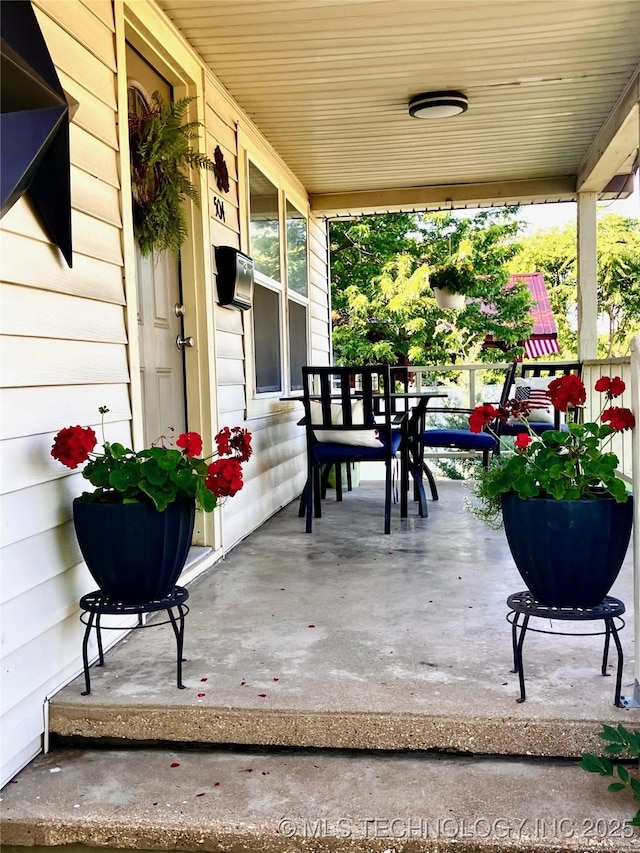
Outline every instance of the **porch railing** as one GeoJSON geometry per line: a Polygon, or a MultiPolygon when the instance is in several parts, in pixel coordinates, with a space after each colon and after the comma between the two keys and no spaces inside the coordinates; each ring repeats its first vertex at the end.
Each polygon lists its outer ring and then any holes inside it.
{"type": "MultiPolygon", "coordinates": [[[[587,361],[583,362],[583,376],[587,393],[587,399],[585,407],[585,420],[594,421],[598,418],[603,404],[603,396],[594,390],[595,382],[602,376],[619,376],[625,383],[626,389],[622,396],[613,401],[612,405],[632,408],[631,391],[631,359],[627,357],[587,361]]],[[[616,433],[612,439],[611,449],[617,456],[619,460],[619,475],[629,482],[632,482],[632,434],[630,430],[616,433]]]]}
{"type": "MultiPolygon", "coordinates": [[[[413,376],[412,386],[417,390],[436,385],[450,394],[446,400],[433,400],[430,409],[432,419],[441,420],[448,408],[472,408],[480,402],[498,403],[500,396],[504,375],[509,366],[507,363],[487,364],[465,363],[431,366],[412,366],[409,371],[413,376]]],[[[596,420],[600,413],[603,401],[602,395],[594,391],[593,386],[599,377],[605,375],[622,377],[628,389],[613,404],[631,408],[631,363],[629,357],[585,361],[583,365],[583,377],[587,391],[587,399],[584,411],[584,421],[596,420]]],[[[619,470],[620,476],[630,482],[632,478],[631,461],[631,431],[625,431],[614,436],[611,448],[617,455],[620,463],[619,470]]],[[[464,454],[457,451],[442,451],[428,454],[433,459],[457,459],[474,457],[473,453],[464,454]]]]}

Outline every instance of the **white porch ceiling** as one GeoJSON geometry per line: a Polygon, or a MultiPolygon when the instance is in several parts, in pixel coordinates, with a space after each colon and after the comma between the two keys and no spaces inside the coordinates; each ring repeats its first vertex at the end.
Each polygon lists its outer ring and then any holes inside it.
{"type": "Polygon", "coordinates": [[[312,195],[313,208],[329,213],[438,207],[449,198],[457,206],[492,203],[568,200],[578,188],[601,193],[614,176],[631,172],[638,159],[640,70],[640,0],[157,0],[159,4],[312,195]],[[445,89],[461,90],[469,99],[469,111],[452,119],[420,120],[409,117],[407,103],[414,94],[445,89]]]}

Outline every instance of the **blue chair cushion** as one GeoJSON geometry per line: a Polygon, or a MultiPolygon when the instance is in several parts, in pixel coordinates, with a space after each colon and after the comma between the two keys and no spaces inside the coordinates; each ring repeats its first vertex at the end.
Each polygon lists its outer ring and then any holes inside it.
{"type": "MultiPolygon", "coordinates": [[[[385,443],[385,437],[380,435],[382,446],[378,448],[365,446],[340,444],[331,442],[319,442],[314,446],[313,450],[316,461],[321,465],[330,461],[370,461],[385,460],[388,455],[385,443]]],[[[400,430],[393,430],[391,437],[391,453],[395,454],[399,448],[401,440],[400,430]]]]}
{"type": "MultiPolygon", "coordinates": [[[[520,422],[508,423],[502,424],[500,431],[502,435],[509,436],[513,436],[524,433],[528,431],[525,425],[520,422]]],[[[539,435],[549,430],[555,429],[555,425],[545,422],[530,422],[529,425],[533,432],[539,435]]],[[[561,431],[568,431],[567,423],[563,423],[559,426],[561,431]]]]}
{"type": "Polygon", "coordinates": [[[431,429],[425,430],[422,434],[422,442],[425,446],[434,447],[441,447],[476,450],[494,450],[497,444],[496,440],[493,436],[486,432],[474,433],[468,430],[460,429],[431,429]]]}

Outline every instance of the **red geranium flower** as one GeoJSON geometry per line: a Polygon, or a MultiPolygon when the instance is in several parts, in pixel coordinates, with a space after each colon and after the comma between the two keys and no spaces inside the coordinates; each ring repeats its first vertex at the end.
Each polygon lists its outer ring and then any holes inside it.
{"type": "MultiPolygon", "coordinates": [[[[112,443],[104,441],[101,453],[94,451],[97,441],[95,432],[90,427],[72,426],[59,431],[54,439],[51,455],[69,468],[76,469],[80,463],[86,462],[81,475],[95,487],[95,492],[85,492],[82,498],[83,502],[123,503],[151,501],[158,512],[163,512],[172,502],[185,498],[195,501],[196,508],[204,512],[211,512],[217,505],[216,497],[230,497],[243,487],[241,463],[251,455],[251,437],[247,430],[240,427],[226,428],[219,435],[219,450],[232,456],[207,465],[209,457],[201,458],[204,443],[197,432],[186,432],[179,435],[176,441],[164,434],[151,443],[150,447],[135,451],[118,442],[112,443]]],[[[110,409],[101,405],[102,429],[104,433],[104,416],[110,409]]],[[[167,433],[174,432],[173,427],[168,427],[167,433]]]]}
{"type": "Polygon", "coordinates": [[[486,425],[499,416],[499,412],[492,404],[483,404],[475,407],[468,419],[470,431],[474,433],[480,433],[486,425]]]}
{"type": "Polygon", "coordinates": [[[90,453],[96,445],[97,441],[96,435],[92,428],[88,427],[84,428],[79,425],[61,429],[55,437],[51,453],[52,457],[73,470],[80,464],[88,459],[90,453]]]}
{"type": "Polygon", "coordinates": [[[514,444],[515,448],[520,449],[524,449],[528,447],[531,443],[533,439],[528,433],[519,433],[515,438],[514,444]]]}
{"type": "Polygon", "coordinates": [[[595,390],[602,393],[604,392],[609,400],[619,396],[624,392],[626,386],[623,380],[617,376],[612,378],[604,376],[599,378],[595,385],[595,390]]]}
{"type": "Polygon", "coordinates": [[[623,380],[619,377],[612,377],[609,390],[609,395],[612,397],[617,397],[621,395],[625,390],[626,386],[623,380]]]}
{"type": "Polygon", "coordinates": [[[632,429],[635,425],[635,418],[633,414],[629,409],[621,407],[610,407],[602,412],[601,419],[604,422],[608,422],[613,429],[617,431],[622,431],[628,429],[632,429]]]}
{"type": "Polygon", "coordinates": [[[247,461],[250,457],[252,452],[251,443],[251,435],[248,430],[240,427],[235,427],[231,429],[225,426],[215,437],[218,450],[221,455],[233,455],[242,462],[247,461]]]}
{"type": "Polygon", "coordinates": [[[230,497],[236,494],[243,486],[242,471],[241,463],[239,459],[234,457],[226,459],[218,459],[208,465],[208,473],[205,483],[206,487],[218,497],[230,497]]]}
{"type": "Polygon", "coordinates": [[[199,456],[202,452],[203,444],[201,436],[195,432],[186,432],[188,433],[181,434],[176,441],[176,446],[182,448],[187,456],[199,456]]]}
{"type": "Polygon", "coordinates": [[[586,392],[584,384],[580,378],[572,373],[558,378],[551,381],[548,386],[547,393],[553,406],[560,411],[566,412],[569,406],[578,406],[584,404],[586,400],[586,392]]]}

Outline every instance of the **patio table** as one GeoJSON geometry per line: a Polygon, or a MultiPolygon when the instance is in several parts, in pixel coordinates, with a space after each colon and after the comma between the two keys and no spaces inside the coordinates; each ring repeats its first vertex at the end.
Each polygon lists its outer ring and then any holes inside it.
{"type": "MultiPolygon", "coordinates": [[[[418,500],[420,517],[428,517],[426,495],[422,481],[423,464],[418,453],[418,437],[421,430],[425,415],[431,399],[438,398],[443,399],[448,397],[448,392],[438,388],[428,388],[404,392],[395,392],[390,395],[393,401],[406,401],[406,409],[397,415],[403,415],[400,425],[402,431],[401,454],[401,484],[400,513],[402,518],[406,518],[408,514],[408,501],[407,496],[409,485],[409,471],[411,471],[414,481],[414,499],[418,500]]],[[[424,469],[430,481],[433,476],[426,465],[424,469]]]]}
{"type": "MultiPolygon", "coordinates": [[[[409,472],[411,472],[414,482],[415,490],[414,499],[418,500],[420,517],[428,517],[426,496],[422,482],[421,469],[418,465],[415,439],[422,423],[430,401],[435,398],[443,399],[448,397],[448,392],[441,389],[428,387],[422,389],[404,392],[393,392],[390,396],[394,404],[401,401],[405,404],[402,410],[395,412],[398,426],[403,434],[400,446],[400,480],[401,484],[400,507],[400,518],[408,518],[408,504],[409,472]]],[[[298,394],[287,394],[278,399],[283,402],[303,402],[303,396],[298,394]]],[[[426,472],[429,479],[432,475],[427,467],[426,472]]],[[[304,417],[297,423],[304,426],[304,417]]],[[[336,399],[340,399],[340,394],[335,394],[336,399]]]]}

